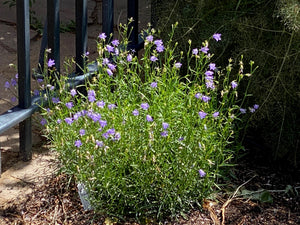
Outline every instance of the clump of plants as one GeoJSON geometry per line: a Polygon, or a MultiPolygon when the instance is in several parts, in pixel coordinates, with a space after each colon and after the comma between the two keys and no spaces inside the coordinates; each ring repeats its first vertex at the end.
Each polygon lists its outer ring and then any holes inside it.
{"type": "MultiPolygon", "coordinates": [[[[187,212],[194,207],[201,207],[201,202],[215,190],[217,180],[225,175],[226,168],[231,165],[231,160],[240,148],[239,144],[235,142],[239,129],[238,122],[245,116],[258,109],[258,104],[251,107],[244,106],[245,96],[238,96],[239,83],[243,78],[252,74],[254,69],[251,61],[249,73],[244,73],[242,60],[237,73],[233,76],[231,60],[224,70],[211,61],[212,55],[209,48],[211,42],[221,42],[221,34],[217,33],[197,48],[189,48],[187,52],[175,53],[178,44],[172,41],[175,25],[167,41],[160,40],[153,28],[144,38],[145,42],[143,53],[138,57],[136,52],[127,49],[127,25],[121,25],[123,31],[120,40],[111,39],[104,34],[99,35],[97,44],[99,55],[97,62],[98,70],[92,79],[86,81],[83,86],[74,89],[66,76],[56,76],[54,60],[48,58],[48,66],[52,76],[50,80],[57,79],[57,87],[46,83],[43,87],[44,98],[49,105],[41,109],[44,117],[41,122],[45,127],[45,133],[51,142],[53,147],[57,151],[65,172],[75,177],[76,181],[84,185],[88,192],[90,202],[94,210],[103,214],[121,219],[132,217],[144,222],[150,219],[160,220],[169,217],[175,217],[187,212]],[[183,70],[182,64],[183,58],[188,62],[187,70],[183,70]]],[[[191,47],[191,40],[187,43],[191,47]]]]}

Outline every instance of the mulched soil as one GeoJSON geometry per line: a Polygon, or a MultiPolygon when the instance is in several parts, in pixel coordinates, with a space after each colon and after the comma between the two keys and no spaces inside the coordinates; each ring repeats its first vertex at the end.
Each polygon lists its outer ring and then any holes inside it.
{"type": "MultiPolygon", "coordinates": [[[[197,225],[210,225],[214,224],[218,225],[261,224],[281,224],[300,224],[300,175],[299,171],[295,172],[287,171],[282,172],[265,166],[258,166],[247,162],[243,162],[231,170],[232,178],[222,189],[223,191],[217,194],[215,199],[211,200],[206,199],[203,205],[203,209],[192,211],[185,219],[181,218],[176,221],[167,221],[162,224],[173,224],[180,225],[184,224],[197,225]],[[242,191],[256,191],[258,194],[261,189],[268,190],[269,195],[266,196],[272,197],[272,202],[262,202],[248,197],[250,196],[241,196],[242,191]]],[[[109,219],[96,215],[91,211],[84,211],[81,205],[74,182],[65,175],[60,175],[50,179],[44,186],[36,188],[33,194],[29,196],[21,202],[15,202],[0,207],[0,224],[76,224],[80,225],[91,224],[115,224],[109,219]]],[[[137,224],[127,222],[121,224],[137,224]]]]}

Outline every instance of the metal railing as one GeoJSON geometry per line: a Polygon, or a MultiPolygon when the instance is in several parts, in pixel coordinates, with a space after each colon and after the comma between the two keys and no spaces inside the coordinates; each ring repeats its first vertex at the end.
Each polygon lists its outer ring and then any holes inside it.
{"type": "MultiPolygon", "coordinates": [[[[30,25],[29,0],[16,0],[17,20],[17,51],[18,57],[17,61],[18,67],[18,92],[19,101],[17,106],[12,108],[0,116],[0,134],[12,127],[19,124],[19,141],[20,155],[23,160],[28,162],[32,157],[32,122],[31,118],[33,113],[38,111],[39,107],[36,103],[41,101],[40,97],[35,97],[31,95],[31,77],[30,54],[30,25]]],[[[42,69],[44,62],[44,54],[46,47],[52,50],[48,54],[48,58],[54,59],[56,70],[60,72],[60,19],[59,15],[60,11],[59,6],[61,0],[47,0],[47,21],[44,28],[44,35],[42,40],[39,64],[42,69]]],[[[81,56],[87,51],[87,0],[75,0],[76,44],[76,66],[77,83],[75,78],[75,85],[86,78],[82,73],[81,68],[84,68],[84,58],[81,56]]],[[[138,36],[138,0],[127,0],[128,18],[133,18],[134,22],[130,24],[131,33],[129,38],[130,42],[130,48],[138,50],[142,47],[142,43],[138,36]]],[[[102,31],[108,36],[113,32],[114,20],[113,22],[114,12],[114,0],[102,0],[102,31]]],[[[0,153],[0,177],[1,175],[1,151],[0,153]]],[[[95,68],[90,69],[95,71],[95,68]]]]}

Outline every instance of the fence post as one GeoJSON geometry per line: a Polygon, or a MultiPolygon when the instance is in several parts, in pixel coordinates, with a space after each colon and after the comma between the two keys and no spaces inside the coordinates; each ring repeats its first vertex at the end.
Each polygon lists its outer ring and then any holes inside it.
{"type": "MultiPolygon", "coordinates": [[[[30,24],[29,17],[30,19],[29,10],[29,0],[16,0],[17,18],[17,42],[18,64],[18,89],[19,103],[19,107],[25,109],[30,107],[31,103],[30,64],[30,24]]],[[[32,147],[31,116],[19,124],[20,154],[24,161],[27,161],[31,159],[32,155],[31,149],[32,147]]]]}
{"type": "Polygon", "coordinates": [[[110,37],[110,34],[113,34],[114,20],[113,21],[114,13],[114,0],[103,0],[102,5],[102,31],[108,36],[106,37],[110,37]]]}
{"type": "Polygon", "coordinates": [[[132,18],[134,20],[128,25],[129,39],[128,49],[133,49],[137,48],[138,42],[138,0],[128,0],[127,3],[127,15],[128,19],[132,18]]]}
{"type": "Polygon", "coordinates": [[[47,0],[47,14],[48,42],[48,46],[51,50],[51,51],[48,55],[48,60],[50,59],[55,60],[55,67],[57,72],[59,73],[60,71],[60,26],[59,7],[60,1],[58,0],[47,0]]]}
{"type": "Polygon", "coordinates": [[[83,54],[85,54],[87,50],[87,0],[76,0],[76,5],[75,9],[76,17],[76,74],[79,74],[83,72],[82,70],[83,70],[85,62],[85,57],[83,57],[83,54]]]}

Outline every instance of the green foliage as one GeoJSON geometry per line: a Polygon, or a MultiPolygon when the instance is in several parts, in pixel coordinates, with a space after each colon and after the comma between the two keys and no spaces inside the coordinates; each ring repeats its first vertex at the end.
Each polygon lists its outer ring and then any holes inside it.
{"type": "MultiPolygon", "coordinates": [[[[46,100],[49,100],[50,108],[43,111],[46,134],[57,152],[66,172],[75,176],[76,180],[87,187],[91,203],[96,211],[117,218],[133,217],[142,222],[151,219],[159,221],[166,217],[174,217],[187,212],[193,207],[200,207],[202,200],[214,191],[216,182],[225,175],[226,169],[240,146],[235,142],[239,129],[235,124],[244,116],[241,110],[246,98],[237,98],[238,85],[245,76],[250,76],[253,71],[251,62],[250,73],[244,74],[242,60],[237,73],[233,75],[231,59],[225,69],[215,68],[211,61],[212,55],[204,53],[199,49],[217,41],[212,38],[200,45],[198,51],[191,48],[191,41],[188,42],[188,52],[176,54],[177,43],[172,42],[174,30],[170,32],[169,41],[165,42],[155,38],[156,34],[154,30],[145,39],[144,53],[138,57],[126,47],[128,43],[126,36],[128,26],[123,26],[122,40],[119,46],[117,40],[108,45],[102,33],[99,37],[98,50],[98,71],[93,79],[85,84],[87,96],[74,89],[69,91],[65,76],[57,77],[59,86],[55,88],[46,82],[43,86],[46,100]],[[180,62],[185,58],[187,62],[187,71],[182,67],[180,62]],[[206,87],[210,80],[212,86],[206,87]]],[[[51,66],[52,76],[55,77],[55,71],[51,66]]],[[[55,63],[49,59],[49,64],[55,63]]]]}
{"type": "MultiPolygon", "coordinates": [[[[299,1],[295,0],[282,1],[256,0],[242,0],[226,1],[213,0],[207,1],[203,0],[193,1],[167,1],[161,0],[154,10],[159,17],[157,24],[158,28],[163,29],[162,34],[168,34],[169,25],[178,20],[180,26],[174,36],[175,40],[180,42],[192,38],[194,47],[201,44],[201,40],[205,39],[212,33],[216,32],[223,33],[223,42],[219,45],[210,45],[211,50],[222,53],[211,58],[219,65],[223,65],[227,58],[233,56],[234,63],[238,63],[240,56],[244,55],[246,60],[254,60],[259,69],[251,81],[250,92],[254,94],[249,100],[249,104],[255,100],[262,106],[251,120],[247,136],[252,136],[257,140],[263,139],[264,148],[252,153],[263,156],[265,162],[271,160],[283,160],[284,164],[294,167],[299,166],[299,155],[300,123],[299,118],[300,110],[299,85],[300,66],[299,61],[300,44],[299,27],[299,1]]],[[[180,45],[180,51],[187,49],[187,45],[180,45]]],[[[240,94],[243,94],[243,88],[240,88],[240,94]]],[[[242,82],[241,86],[248,86],[242,82]]]]}

